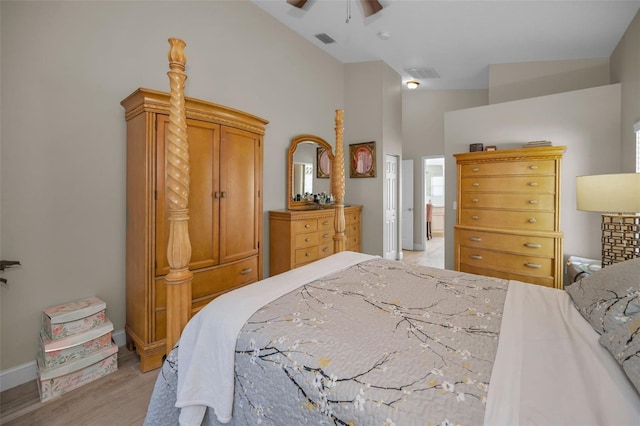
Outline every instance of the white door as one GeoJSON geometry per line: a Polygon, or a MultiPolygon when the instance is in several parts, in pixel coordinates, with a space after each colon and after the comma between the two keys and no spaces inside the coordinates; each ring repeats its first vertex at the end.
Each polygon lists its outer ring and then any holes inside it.
{"type": "Polygon", "coordinates": [[[384,241],[385,246],[384,251],[384,258],[389,259],[397,259],[398,253],[398,231],[397,227],[398,199],[397,183],[398,179],[398,160],[396,156],[385,155],[385,181],[384,204],[384,212],[385,217],[384,224],[384,232],[385,236],[384,241]]]}
{"type": "Polygon", "coordinates": [[[409,250],[414,250],[413,239],[414,204],[413,201],[413,160],[402,160],[402,223],[402,249],[409,250]]]}

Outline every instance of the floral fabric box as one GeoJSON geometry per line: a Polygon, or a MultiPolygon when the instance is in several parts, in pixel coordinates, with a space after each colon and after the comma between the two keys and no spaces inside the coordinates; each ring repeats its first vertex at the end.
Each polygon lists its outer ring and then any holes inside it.
{"type": "Polygon", "coordinates": [[[57,340],[52,340],[42,329],[40,335],[40,354],[45,368],[52,368],[87,356],[95,352],[106,348],[111,345],[111,333],[113,329],[113,323],[106,318],[104,325],[94,327],[84,332],[71,335],[57,340]]]}
{"type": "Polygon", "coordinates": [[[44,368],[42,357],[38,356],[38,368],[37,377],[41,403],[62,395],[85,384],[89,383],[110,373],[117,371],[117,355],[118,347],[113,342],[109,347],[105,348],[85,357],[76,360],[57,367],[49,368],[44,368]]]}
{"type": "Polygon", "coordinates": [[[104,324],[106,320],[105,309],[106,311],[106,303],[96,297],[91,297],[83,299],[49,308],[44,310],[42,316],[42,328],[47,335],[52,340],[57,340],[73,334],[79,333],[104,324]]]}

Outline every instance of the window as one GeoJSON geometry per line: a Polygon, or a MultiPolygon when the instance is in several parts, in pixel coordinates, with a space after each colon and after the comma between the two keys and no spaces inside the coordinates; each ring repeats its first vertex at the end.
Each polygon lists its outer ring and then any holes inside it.
{"type": "Polygon", "coordinates": [[[636,173],[640,173],[640,121],[637,121],[634,126],[634,130],[636,137],[636,173]]]}

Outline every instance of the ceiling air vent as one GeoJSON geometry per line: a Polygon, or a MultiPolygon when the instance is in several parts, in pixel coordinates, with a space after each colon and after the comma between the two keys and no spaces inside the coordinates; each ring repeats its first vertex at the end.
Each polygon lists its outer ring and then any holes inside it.
{"type": "Polygon", "coordinates": [[[404,71],[408,73],[412,78],[419,79],[436,79],[440,78],[439,74],[436,72],[434,68],[405,68],[404,71]]]}
{"type": "Polygon", "coordinates": [[[330,44],[335,42],[335,40],[331,38],[328,34],[324,33],[319,33],[321,34],[316,34],[315,37],[325,44],[330,44]]]}

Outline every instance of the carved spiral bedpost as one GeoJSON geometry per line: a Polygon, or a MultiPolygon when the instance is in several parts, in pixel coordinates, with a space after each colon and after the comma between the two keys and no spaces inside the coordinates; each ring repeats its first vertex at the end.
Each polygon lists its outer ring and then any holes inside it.
{"type": "Polygon", "coordinates": [[[179,39],[169,38],[170,48],[168,56],[170,67],[168,74],[170,81],[170,105],[168,131],[167,156],[167,195],[169,202],[169,240],[167,250],[167,259],[171,269],[165,278],[167,293],[167,324],[166,353],[170,351],[178,340],[182,330],[190,318],[192,293],[191,288],[193,274],[188,268],[191,257],[191,247],[188,228],[189,169],[189,149],[187,133],[184,90],[186,57],[184,53],[185,42],[179,39]]]}
{"type": "Polygon", "coordinates": [[[344,206],[345,182],[344,151],[343,153],[343,110],[336,110],[336,114],[335,121],[336,141],[334,157],[332,164],[331,177],[331,190],[335,198],[334,234],[333,238],[334,242],[334,253],[345,251],[346,247],[345,225],[344,206]]]}

